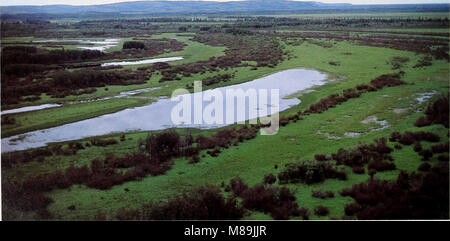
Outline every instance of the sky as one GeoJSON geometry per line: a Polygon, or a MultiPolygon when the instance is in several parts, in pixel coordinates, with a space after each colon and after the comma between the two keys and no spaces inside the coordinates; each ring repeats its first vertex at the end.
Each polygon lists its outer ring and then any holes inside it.
{"type": "MultiPolygon", "coordinates": [[[[0,5],[6,6],[7,5],[46,5],[57,4],[80,5],[91,5],[112,3],[121,2],[134,1],[138,0],[0,0],[0,5]]],[[[397,4],[420,3],[450,3],[450,0],[304,0],[307,1],[315,1],[327,3],[340,3],[363,4],[397,4]]],[[[215,1],[240,1],[238,0],[212,0],[215,1]]],[[[302,0],[295,0],[300,1],[302,0]]]]}

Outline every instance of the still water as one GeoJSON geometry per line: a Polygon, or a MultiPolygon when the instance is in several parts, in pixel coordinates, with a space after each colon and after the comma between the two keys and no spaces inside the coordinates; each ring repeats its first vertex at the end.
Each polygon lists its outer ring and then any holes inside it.
{"type": "MultiPolygon", "coordinates": [[[[184,124],[174,125],[171,116],[171,111],[179,102],[173,101],[169,98],[162,98],[157,101],[145,106],[127,109],[118,112],[47,129],[34,131],[2,139],[2,152],[7,152],[45,146],[48,143],[82,139],[88,137],[103,135],[116,132],[159,130],[174,127],[194,127],[208,129],[221,127],[227,124],[184,124]]],[[[265,89],[269,92],[266,113],[272,114],[272,104],[278,102],[278,110],[282,111],[300,103],[300,100],[296,98],[284,98],[300,91],[308,89],[314,86],[324,85],[326,83],[327,75],[314,70],[300,69],[290,69],[266,76],[255,80],[240,84],[208,90],[201,92],[202,95],[212,91],[219,91],[225,96],[226,91],[240,89],[246,91],[250,89],[259,90],[265,89]],[[279,89],[279,101],[272,101],[270,98],[270,92],[275,89],[279,89]]],[[[227,108],[236,108],[237,102],[236,100],[233,106],[227,106],[224,99],[222,104],[225,108],[225,113],[227,108]]],[[[202,101],[202,107],[203,109],[214,100],[209,101],[202,101]]],[[[248,120],[249,116],[248,110],[249,104],[247,106],[244,120],[248,120]]],[[[185,94],[183,97],[194,99],[194,94],[185,94]]],[[[194,101],[192,101],[192,119],[194,116],[194,101]]],[[[235,121],[243,121],[236,117],[235,121]]],[[[258,110],[258,117],[262,117],[258,110]]]]}

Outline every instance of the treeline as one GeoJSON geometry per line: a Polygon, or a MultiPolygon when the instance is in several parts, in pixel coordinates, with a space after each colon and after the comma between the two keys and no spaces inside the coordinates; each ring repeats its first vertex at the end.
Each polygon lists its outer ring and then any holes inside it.
{"type": "Polygon", "coordinates": [[[320,26],[323,27],[335,28],[350,27],[373,27],[386,26],[395,27],[416,26],[414,27],[425,26],[441,27],[445,28],[449,26],[448,18],[394,18],[372,17],[335,17],[313,18],[272,17],[264,16],[253,17],[249,16],[247,17],[240,17],[236,20],[240,26],[248,28],[268,28],[285,26],[294,27],[302,27],[311,28],[320,26]]]}
{"type": "Polygon", "coordinates": [[[73,88],[80,89],[78,88],[97,87],[102,87],[106,85],[120,85],[141,84],[146,82],[147,78],[143,75],[138,72],[124,71],[104,71],[81,70],[77,71],[72,72],[66,71],[57,72],[53,77],[53,86],[61,88],[66,88],[70,89],[73,88]]]}
{"type": "Polygon", "coordinates": [[[60,64],[66,62],[78,62],[96,59],[98,59],[105,55],[103,52],[96,50],[53,50],[37,49],[36,47],[24,46],[12,46],[10,47],[4,47],[2,50],[2,66],[14,64],[43,64],[47,65],[52,64],[60,64]]]}

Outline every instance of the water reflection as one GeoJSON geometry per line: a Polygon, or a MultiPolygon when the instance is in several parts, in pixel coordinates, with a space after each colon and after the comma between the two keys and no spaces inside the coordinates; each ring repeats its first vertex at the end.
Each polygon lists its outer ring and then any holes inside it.
{"type": "MultiPolygon", "coordinates": [[[[81,139],[87,137],[103,135],[115,132],[125,132],[139,130],[159,130],[169,128],[174,126],[171,120],[171,110],[179,102],[174,102],[167,98],[162,98],[157,101],[149,105],[125,110],[90,119],[42,130],[35,131],[24,134],[2,139],[2,152],[6,152],[44,146],[50,142],[56,142],[81,139]]],[[[285,97],[300,91],[316,86],[325,84],[326,75],[314,70],[298,69],[290,69],[248,82],[240,84],[214,89],[221,91],[224,97],[227,89],[240,89],[247,90],[251,88],[256,90],[263,89],[279,89],[279,110],[282,111],[300,103],[297,98],[286,99],[285,97]]],[[[177,125],[176,127],[216,128],[223,125],[190,124],[192,125],[177,125]]],[[[203,102],[203,108],[206,106],[211,102],[203,102]]],[[[267,105],[269,114],[271,109],[267,105]]],[[[266,103],[273,103],[270,100],[266,103]]],[[[194,94],[188,94],[192,97],[194,94]]],[[[246,118],[248,117],[248,113],[246,113],[246,118]]],[[[196,108],[193,106],[192,111],[196,108]]]]}

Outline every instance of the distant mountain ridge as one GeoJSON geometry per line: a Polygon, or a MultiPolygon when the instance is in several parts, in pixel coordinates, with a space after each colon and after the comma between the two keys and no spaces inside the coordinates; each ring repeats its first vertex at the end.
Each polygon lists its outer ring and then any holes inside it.
{"type": "Polygon", "coordinates": [[[448,9],[449,4],[426,4],[404,5],[354,5],[345,3],[339,4],[332,4],[310,1],[266,0],[248,0],[246,1],[220,2],[210,1],[147,1],[125,2],[108,4],[83,6],[63,5],[25,6],[0,6],[0,11],[1,15],[8,14],[63,14],[68,13],[72,14],[81,13],[121,13],[136,14],[187,13],[209,13],[232,12],[240,13],[241,12],[274,12],[293,11],[312,10],[347,9],[361,9],[373,7],[399,8],[407,6],[409,8],[417,8],[421,9],[426,8],[446,7],[448,9]]]}

